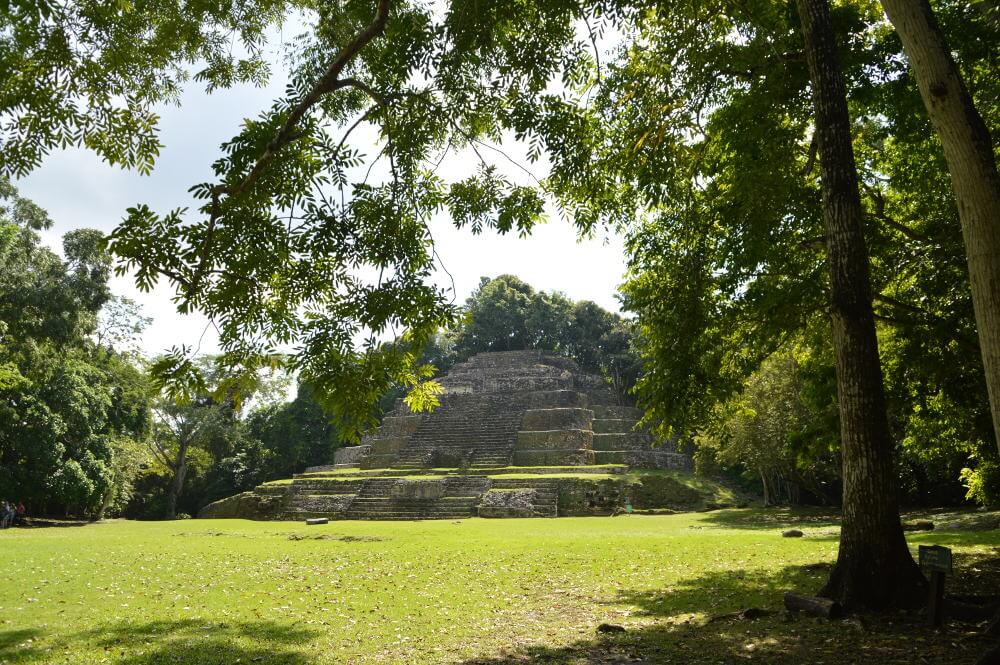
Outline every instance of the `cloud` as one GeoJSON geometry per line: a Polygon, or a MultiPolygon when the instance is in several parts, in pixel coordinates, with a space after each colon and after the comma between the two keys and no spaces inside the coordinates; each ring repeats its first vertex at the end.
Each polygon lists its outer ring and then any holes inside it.
{"type": "MultiPolygon", "coordinates": [[[[144,203],[161,213],[178,207],[195,207],[187,192],[192,185],[211,179],[211,163],[219,156],[219,145],[233,137],[245,117],[260,114],[284,89],[288,77],[275,58],[275,75],[265,89],[243,86],[208,94],[193,84],[183,93],[180,107],[161,107],[161,141],[165,146],[151,175],[144,176],[109,166],[92,153],[78,149],[59,150],[48,157],[39,169],[16,183],[22,194],[48,210],[55,224],[42,240],[61,253],[61,236],[72,229],[87,227],[110,232],[133,204],[144,203]]],[[[503,273],[514,273],[539,290],[560,290],[573,299],[589,299],[614,312],[619,309],[615,294],[624,270],[622,239],[612,234],[578,242],[576,229],[555,214],[550,222],[537,228],[528,239],[487,233],[476,237],[467,230],[456,230],[447,218],[438,217],[430,223],[437,250],[446,271],[439,269],[435,278],[438,284],[450,289],[454,277],[455,300],[462,303],[477,285],[481,276],[493,277],[503,273]]],[[[204,317],[178,314],[171,300],[173,294],[165,282],[148,295],[138,291],[130,279],[115,278],[112,285],[116,293],[135,299],[154,320],[143,341],[143,350],[153,356],[172,346],[184,344],[212,353],[218,350],[217,334],[204,317]]],[[[496,158],[496,165],[512,178],[526,183],[532,179],[498,152],[483,149],[483,157],[496,158]]],[[[459,153],[442,164],[440,175],[456,179],[468,170],[469,155],[459,153]]],[[[500,147],[517,163],[526,163],[523,149],[507,139],[500,147]]],[[[544,175],[545,162],[531,165],[536,175],[544,175]]]]}

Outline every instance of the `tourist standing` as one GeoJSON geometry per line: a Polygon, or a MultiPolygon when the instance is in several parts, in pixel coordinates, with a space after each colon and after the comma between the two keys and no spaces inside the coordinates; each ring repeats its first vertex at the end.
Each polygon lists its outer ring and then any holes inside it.
{"type": "Polygon", "coordinates": [[[23,501],[18,501],[16,508],[16,524],[23,526],[26,514],[26,510],[23,501]]]}

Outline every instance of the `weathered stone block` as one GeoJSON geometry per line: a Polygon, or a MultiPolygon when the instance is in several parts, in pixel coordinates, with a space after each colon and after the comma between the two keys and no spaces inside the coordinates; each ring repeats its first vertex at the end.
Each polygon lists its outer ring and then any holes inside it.
{"type": "Polygon", "coordinates": [[[630,464],[630,451],[605,451],[595,450],[595,464],[630,464]]]}
{"type": "Polygon", "coordinates": [[[385,416],[379,429],[386,437],[399,436],[405,436],[411,434],[416,431],[425,416],[417,415],[385,416]]]}
{"type": "Polygon", "coordinates": [[[339,448],[335,450],[334,455],[335,464],[359,464],[364,457],[371,453],[371,446],[367,445],[359,445],[339,448]]]}
{"type": "Polygon", "coordinates": [[[538,391],[527,393],[526,408],[556,408],[579,407],[586,408],[588,403],[586,395],[580,392],[572,390],[553,390],[551,391],[538,391]]]}
{"type": "Polygon", "coordinates": [[[535,505],[538,499],[538,493],[533,489],[519,489],[515,490],[492,490],[485,493],[478,508],[479,517],[488,518],[535,517],[537,513],[535,505]]]}
{"type": "Polygon", "coordinates": [[[253,492],[246,492],[211,503],[202,508],[198,515],[199,518],[215,519],[234,518],[259,520],[280,519],[285,507],[285,495],[259,495],[253,492]]]}
{"type": "Polygon", "coordinates": [[[390,436],[392,437],[380,438],[371,440],[371,444],[372,453],[378,455],[383,455],[395,453],[402,449],[408,441],[408,437],[404,436],[390,436]]]}
{"type": "Polygon", "coordinates": [[[532,431],[518,431],[515,446],[515,451],[522,450],[579,449],[590,449],[594,434],[588,430],[572,429],[562,430],[532,431]]]}
{"type": "Polygon", "coordinates": [[[652,436],[646,433],[636,432],[629,433],[614,433],[594,434],[592,440],[592,448],[595,450],[644,450],[649,449],[654,440],[652,436]]]}
{"type": "Polygon", "coordinates": [[[339,494],[329,495],[318,494],[314,495],[299,496],[292,498],[290,507],[300,512],[317,513],[326,513],[334,517],[340,517],[345,513],[354,497],[354,494],[339,494]]]}
{"type": "Polygon", "coordinates": [[[517,466],[589,465],[594,463],[593,451],[586,449],[557,449],[553,450],[515,450],[513,464],[517,466]]]}
{"type": "Polygon", "coordinates": [[[360,467],[363,469],[374,469],[389,468],[397,456],[394,454],[372,454],[365,457],[361,460],[360,467]]]}
{"type": "Polygon", "coordinates": [[[514,392],[567,390],[573,388],[573,380],[571,376],[539,376],[535,377],[515,376],[486,378],[483,383],[482,392],[492,392],[509,393],[514,392]]]}
{"type": "Polygon", "coordinates": [[[632,419],[595,419],[592,422],[592,429],[595,434],[616,433],[630,433],[634,431],[637,421],[632,419]]]}
{"type": "Polygon", "coordinates": [[[593,414],[592,410],[581,408],[550,408],[548,409],[535,409],[527,410],[522,418],[521,429],[527,431],[567,430],[571,429],[584,430],[590,430],[593,414]]]}
{"type": "MultiPolygon", "coordinates": [[[[343,494],[356,492],[362,483],[363,479],[337,478],[309,478],[305,479],[297,479],[294,484],[295,490],[299,492],[310,492],[324,494],[343,494]]],[[[288,485],[273,486],[263,485],[257,487],[254,491],[261,493],[270,489],[279,489],[283,492],[287,490],[288,485]]]]}
{"type": "Polygon", "coordinates": [[[595,418],[602,419],[629,419],[638,420],[642,415],[642,411],[634,407],[609,404],[604,404],[592,403],[590,407],[595,413],[595,418]]]}
{"type": "Polygon", "coordinates": [[[597,481],[592,481],[585,479],[566,478],[559,481],[558,511],[560,516],[569,515],[606,515],[623,506],[628,497],[629,489],[625,481],[616,479],[597,481]]]}
{"type": "Polygon", "coordinates": [[[390,495],[393,499],[411,501],[431,501],[439,499],[444,495],[444,484],[438,480],[400,480],[394,485],[390,491],[390,495]]]}
{"type": "Polygon", "coordinates": [[[689,471],[693,469],[693,459],[686,455],[656,448],[644,450],[621,451],[623,456],[620,460],[633,467],[649,469],[672,469],[689,471]]]}

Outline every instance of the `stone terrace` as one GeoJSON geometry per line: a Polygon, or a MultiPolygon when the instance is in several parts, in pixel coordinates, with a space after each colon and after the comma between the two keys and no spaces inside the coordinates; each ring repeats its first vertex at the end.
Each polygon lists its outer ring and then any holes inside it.
{"type": "Polygon", "coordinates": [[[311,517],[350,519],[453,519],[467,517],[532,517],[610,513],[625,504],[629,489],[614,476],[632,468],[690,470],[691,458],[677,450],[675,442],[653,448],[653,436],[636,428],[641,412],[623,402],[600,377],[583,372],[573,360],[536,350],[478,354],[438,379],[444,389],[440,406],[429,414],[411,413],[400,399],[377,430],[363,439],[362,445],[338,450],[334,465],[309,469],[288,483],[262,485],[254,491],[207,506],[201,516],[216,517],[252,516],[265,519],[301,519],[311,517]]]}
{"type": "Polygon", "coordinates": [[[671,446],[652,448],[653,438],[647,433],[633,431],[640,415],[636,409],[625,405],[600,377],[582,372],[574,360],[538,351],[482,353],[455,367],[439,380],[445,390],[440,407],[430,414],[411,414],[401,401],[385,419],[383,424],[358,447],[338,451],[338,461],[358,460],[362,468],[471,468],[505,466],[586,465],[596,463],[620,463],[652,468],[687,468],[691,461],[671,446]]]}

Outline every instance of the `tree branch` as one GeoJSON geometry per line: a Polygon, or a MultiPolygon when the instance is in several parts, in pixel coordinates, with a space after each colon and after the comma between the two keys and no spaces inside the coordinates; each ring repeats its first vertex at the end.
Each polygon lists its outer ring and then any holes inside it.
{"type": "Polygon", "coordinates": [[[277,134],[267,147],[246,177],[235,187],[219,186],[215,191],[234,196],[246,191],[260,176],[268,164],[281,148],[297,138],[294,131],[299,122],[313,105],[325,94],[347,87],[360,88],[378,101],[383,98],[367,85],[355,79],[338,79],[339,75],[361,49],[375,38],[383,33],[388,16],[390,0],[379,0],[375,17],[372,22],[361,31],[341,50],[325,72],[306,95],[292,108],[277,134]]]}
{"type": "Polygon", "coordinates": [[[807,160],[806,163],[800,172],[801,177],[808,176],[812,171],[816,161],[818,150],[818,140],[815,132],[814,131],[808,150],[807,160]]]}
{"type": "MultiPolygon", "coordinates": [[[[873,302],[880,303],[891,307],[898,311],[908,312],[950,328],[952,327],[949,321],[938,315],[928,310],[912,304],[904,302],[883,294],[877,294],[872,297],[873,302]]],[[[978,354],[980,352],[978,340],[970,337],[957,330],[951,330],[951,337],[969,351],[978,354]]],[[[875,318],[895,325],[904,326],[917,325],[921,322],[910,319],[902,319],[894,317],[875,314],[875,318]]]]}
{"type": "Polygon", "coordinates": [[[887,225],[899,231],[911,239],[920,242],[930,242],[930,238],[897,221],[889,216],[885,212],[886,202],[882,193],[876,188],[863,184],[864,189],[872,198],[875,204],[874,216],[887,225]]]}
{"type": "Polygon", "coordinates": [[[339,75],[363,47],[383,33],[388,17],[390,0],[378,0],[375,17],[371,23],[358,33],[337,55],[325,72],[302,99],[294,105],[275,137],[271,140],[250,171],[238,184],[232,186],[218,185],[212,188],[209,220],[205,238],[198,260],[198,268],[187,288],[189,297],[197,290],[204,275],[204,270],[213,242],[216,222],[219,216],[220,198],[223,194],[232,197],[242,194],[257,181],[281,149],[302,135],[294,130],[309,110],[324,94],[347,87],[353,87],[363,90],[383,106],[385,102],[383,97],[366,84],[354,78],[338,79],[339,75]]]}

